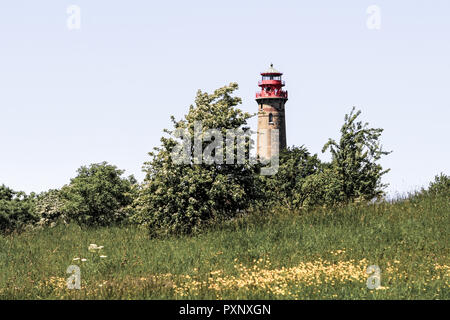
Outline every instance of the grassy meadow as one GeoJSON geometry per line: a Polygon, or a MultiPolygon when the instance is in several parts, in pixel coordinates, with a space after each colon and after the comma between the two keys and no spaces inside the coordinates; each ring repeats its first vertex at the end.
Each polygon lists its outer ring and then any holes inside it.
{"type": "Polygon", "coordinates": [[[88,229],[75,224],[25,232],[17,235],[0,236],[0,299],[450,299],[449,281],[450,271],[449,249],[450,199],[445,195],[440,197],[418,196],[407,199],[368,205],[356,204],[337,209],[321,209],[309,212],[294,212],[281,208],[272,212],[256,212],[195,236],[150,239],[145,230],[129,226],[88,229]],[[81,267],[81,290],[66,289],[67,267],[74,264],[81,267]],[[366,268],[375,264],[381,268],[381,286],[377,289],[368,290],[366,268]],[[91,243],[105,248],[91,252],[87,249],[91,243]]]}

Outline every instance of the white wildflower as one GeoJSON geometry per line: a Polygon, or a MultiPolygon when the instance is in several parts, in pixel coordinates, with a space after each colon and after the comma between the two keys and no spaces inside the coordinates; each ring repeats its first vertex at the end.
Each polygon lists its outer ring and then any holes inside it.
{"type": "Polygon", "coordinates": [[[105,247],[103,246],[99,246],[96,244],[90,244],[88,248],[88,250],[92,252],[96,250],[100,250],[105,247]]]}

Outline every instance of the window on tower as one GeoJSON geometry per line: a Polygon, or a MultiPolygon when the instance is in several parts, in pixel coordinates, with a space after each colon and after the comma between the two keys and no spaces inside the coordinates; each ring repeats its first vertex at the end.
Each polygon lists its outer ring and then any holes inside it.
{"type": "Polygon", "coordinates": [[[281,76],[267,75],[266,76],[262,76],[262,80],[264,81],[265,80],[272,80],[281,81],[281,76]]]}
{"type": "Polygon", "coordinates": [[[269,124],[272,124],[273,122],[273,114],[271,113],[269,113],[269,124]]]}

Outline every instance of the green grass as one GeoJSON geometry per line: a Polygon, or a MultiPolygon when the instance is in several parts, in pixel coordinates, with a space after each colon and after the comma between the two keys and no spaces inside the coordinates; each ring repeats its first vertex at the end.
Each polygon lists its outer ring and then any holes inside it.
{"type": "Polygon", "coordinates": [[[199,235],[190,237],[173,237],[165,239],[149,239],[145,231],[134,227],[116,227],[89,229],[73,225],[31,231],[16,235],[0,237],[0,299],[311,299],[449,299],[449,225],[450,200],[448,196],[435,197],[421,196],[390,203],[354,205],[332,210],[317,210],[313,212],[291,212],[281,208],[275,212],[255,213],[199,235]],[[82,290],[68,290],[65,285],[66,269],[72,263],[81,267],[82,290]],[[370,265],[378,265],[381,269],[381,290],[367,289],[365,270],[370,265]],[[90,253],[87,248],[91,242],[105,247],[100,252],[108,258],[100,258],[98,253],[90,253]],[[87,262],[73,261],[74,257],[87,258],[87,262]]]}

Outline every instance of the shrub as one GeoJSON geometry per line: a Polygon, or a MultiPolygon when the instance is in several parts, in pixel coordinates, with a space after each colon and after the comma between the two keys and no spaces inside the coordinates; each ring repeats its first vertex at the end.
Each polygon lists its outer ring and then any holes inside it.
{"type": "Polygon", "coordinates": [[[439,194],[447,194],[447,196],[450,192],[450,177],[445,174],[441,173],[440,175],[436,175],[434,181],[432,181],[429,185],[428,192],[432,194],[438,195],[439,194]]]}
{"type": "Polygon", "coordinates": [[[341,191],[343,188],[340,180],[335,171],[328,166],[324,165],[319,171],[305,178],[301,188],[301,194],[303,199],[302,206],[304,208],[311,208],[319,206],[334,206],[344,201],[341,196],[341,191]]]}
{"type": "Polygon", "coordinates": [[[31,195],[27,195],[23,192],[17,192],[1,184],[0,189],[0,232],[5,233],[9,233],[15,231],[19,231],[36,222],[38,219],[34,211],[34,201],[35,195],[32,193],[31,195]]]}
{"type": "Polygon", "coordinates": [[[279,167],[277,173],[271,176],[260,176],[261,187],[265,196],[262,203],[265,206],[281,205],[292,209],[302,207],[306,195],[302,189],[306,179],[317,172],[322,165],[316,154],[312,156],[304,146],[288,148],[280,151],[279,158],[279,167]]]}
{"type": "Polygon", "coordinates": [[[92,164],[88,167],[84,166],[78,169],[78,176],[70,180],[70,184],[62,188],[60,192],[62,207],[51,208],[57,216],[61,208],[61,214],[82,224],[102,226],[122,221],[127,217],[127,210],[124,208],[131,204],[133,200],[133,186],[136,182],[135,177],[122,178],[123,170],[119,170],[116,166],[110,165],[105,162],[96,164],[92,164]]]}
{"type": "Polygon", "coordinates": [[[345,116],[345,120],[341,130],[341,135],[339,143],[331,139],[324,145],[322,152],[330,149],[332,156],[332,163],[321,163],[316,154],[311,156],[305,148],[290,148],[280,152],[279,167],[278,173],[273,176],[261,177],[260,179],[265,198],[262,203],[267,206],[276,204],[298,209],[319,206],[332,206],[357,200],[370,200],[382,196],[385,185],[381,183],[381,177],[389,170],[384,170],[377,162],[382,156],[390,153],[383,150],[379,144],[379,139],[383,130],[379,129],[369,128],[367,123],[357,122],[360,111],[356,112],[354,107],[351,112],[345,116]]]}
{"type": "Polygon", "coordinates": [[[36,200],[35,211],[39,219],[38,225],[48,225],[59,220],[63,221],[64,223],[68,222],[67,214],[64,214],[64,210],[65,202],[61,195],[61,191],[56,189],[41,193],[37,196],[36,200]]]}

